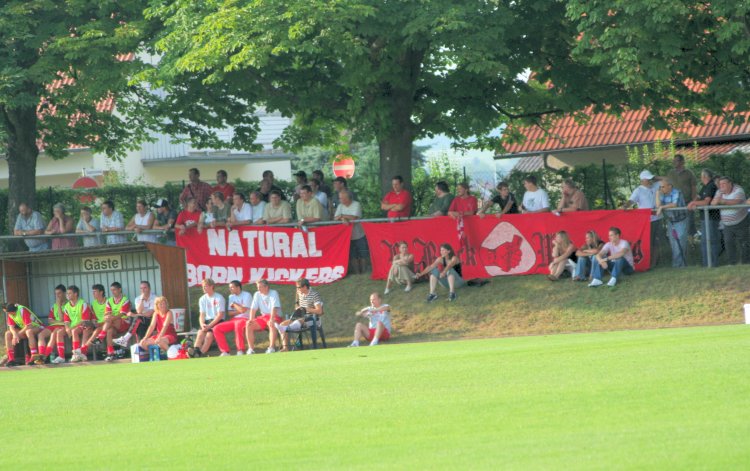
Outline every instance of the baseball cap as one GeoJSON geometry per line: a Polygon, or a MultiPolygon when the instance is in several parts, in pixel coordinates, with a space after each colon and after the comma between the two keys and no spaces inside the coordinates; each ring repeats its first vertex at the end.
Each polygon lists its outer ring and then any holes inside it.
{"type": "Polygon", "coordinates": [[[157,209],[163,207],[168,207],[169,203],[167,199],[163,198],[158,198],[152,207],[152,209],[157,209]]]}
{"type": "Polygon", "coordinates": [[[638,179],[645,180],[643,179],[650,180],[654,178],[654,175],[648,170],[643,170],[640,174],[638,179]]]}

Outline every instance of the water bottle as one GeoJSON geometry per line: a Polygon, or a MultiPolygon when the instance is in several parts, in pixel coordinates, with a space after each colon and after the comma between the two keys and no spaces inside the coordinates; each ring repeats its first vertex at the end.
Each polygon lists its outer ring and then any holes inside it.
{"type": "Polygon", "coordinates": [[[149,361],[160,361],[160,347],[157,345],[150,345],[149,348],[149,361]]]}

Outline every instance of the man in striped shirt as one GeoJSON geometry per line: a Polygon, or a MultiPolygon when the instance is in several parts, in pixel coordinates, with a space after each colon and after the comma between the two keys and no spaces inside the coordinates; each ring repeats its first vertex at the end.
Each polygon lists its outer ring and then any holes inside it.
{"type": "Polygon", "coordinates": [[[314,321],[313,315],[319,316],[323,315],[323,303],[320,294],[315,290],[310,287],[309,279],[301,278],[296,281],[296,295],[295,310],[291,318],[275,325],[281,335],[282,343],[282,351],[288,351],[289,344],[288,337],[288,331],[298,331],[304,326],[311,326],[314,321]]]}
{"type": "MultiPolygon", "coordinates": [[[[720,209],[721,222],[724,227],[724,240],[728,256],[729,264],[735,264],[739,262],[745,264],[750,263],[750,234],[748,233],[750,225],[747,208],[737,209],[720,209]],[[738,246],[740,254],[739,260],[737,250],[738,246]]],[[[711,203],[712,206],[723,205],[737,205],[744,204],[747,198],[743,189],[734,183],[730,177],[723,176],[719,181],[719,189],[716,193],[711,203]]]]}

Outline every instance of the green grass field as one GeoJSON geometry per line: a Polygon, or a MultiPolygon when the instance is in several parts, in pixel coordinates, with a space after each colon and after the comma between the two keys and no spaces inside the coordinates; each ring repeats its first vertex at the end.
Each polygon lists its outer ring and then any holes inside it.
{"type": "Polygon", "coordinates": [[[0,421],[3,431],[0,447],[0,469],[349,469],[633,469],[745,469],[750,461],[750,326],[734,325],[395,345],[154,363],[32,369],[0,372],[0,421]]]}

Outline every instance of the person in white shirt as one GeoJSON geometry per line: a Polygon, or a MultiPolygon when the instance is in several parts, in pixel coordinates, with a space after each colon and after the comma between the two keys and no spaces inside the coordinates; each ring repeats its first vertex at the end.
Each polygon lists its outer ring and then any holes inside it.
{"type": "Polygon", "coordinates": [[[631,248],[629,242],[621,238],[621,230],[616,227],[611,227],[609,231],[609,242],[605,244],[600,252],[596,255],[592,269],[592,280],[588,287],[597,287],[603,284],[602,279],[604,271],[610,271],[611,277],[607,285],[611,287],[615,286],[621,274],[628,275],[634,273],[634,260],[631,248]]]}
{"type": "Polygon", "coordinates": [[[233,207],[232,207],[230,219],[227,224],[227,228],[231,230],[231,226],[245,225],[252,224],[253,220],[253,211],[251,205],[247,203],[244,194],[237,192],[233,196],[233,207]]]}
{"type": "Polygon", "coordinates": [[[314,197],[321,203],[322,211],[322,215],[321,220],[330,220],[328,208],[329,207],[327,194],[320,189],[320,182],[316,179],[310,180],[310,184],[314,197]]]}
{"type": "Polygon", "coordinates": [[[222,356],[228,356],[230,351],[228,343],[226,339],[226,334],[233,331],[235,335],[235,343],[237,350],[237,355],[244,355],[245,351],[245,329],[248,321],[253,299],[250,293],[242,290],[242,285],[240,281],[235,280],[229,283],[230,295],[228,299],[227,321],[221,323],[213,329],[213,333],[222,356]]]}
{"type": "Polygon", "coordinates": [[[524,180],[523,184],[526,190],[524,194],[521,209],[522,213],[535,213],[548,212],[550,211],[549,198],[546,191],[538,187],[536,177],[532,175],[528,175],[524,180]]]}
{"type": "Polygon", "coordinates": [[[194,345],[194,354],[197,356],[202,356],[206,354],[210,348],[214,339],[213,328],[217,326],[224,318],[226,310],[224,297],[220,294],[215,292],[215,282],[209,278],[205,278],[202,283],[202,287],[205,294],[199,299],[199,307],[200,315],[199,319],[200,329],[196,337],[194,345]]]}
{"type": "Polygon", "coordinates": [[[651,256],[651,267],[653,267],[658,263],[661,253],[661,247],[664,240],[664,231],[662,223],[662,215],[655,212],[656,204],[656,200],[658,196],[661,183],[649,170],[643,170],[639,176],[641,184],[632,193],[629,199],[622,208],[627,209],[637,206],[640,209],[651,209],[651,234],[650,238],[651,256]]]}
{"type": "MultiPolygon", "coordinates": [[[[129,330],[124,335],[113,340],[114,343],[127,349],[130,340],[134,332],[143,324],[148,328],[155,309],[154,302],[158,296],[151,292],[150,281],[143,280],[140,284],[140,294],[135,300],[135,313],[132,312],[128,314],[128,317],[135,318],[131,320],[129,330]]],[[[145,333],[145,328],[141,333],[145,333]]]]}
{"type": "Polygon", "coordinates": [[[378,345],[380,341],[386,341],[390,338],[392,329],[390,315],[391,307],[387,304],[382,304],[381,296],[377,293],[370,294],[370,306],[366,307],[354,314],[360,316],[367,317],[369,321],[368,325],[361,323],[356,323],[354,334],[354,340],[349,347],[360,347],[360,339],[364,339],[370,342],[370,346],[374,346],[378,345]]]}
{"type": "Polygon", "coordinates": [[[255,336],[255,332],[269,330],[269,346],[265,353],[276,353],[274,346],[276,340],[277,330],[273,324],[280,324],[283,320],[281,316],[281,302],[277,291],[271,289],[267,280],[261,279],[256,283],[257,291],[254,296],[250,311],[250,320],[246,326],[246,333],[248,346],[247,355],[254,354],[255,336]],[[255,317],[258,312],[260,315],[255,317]]]}

